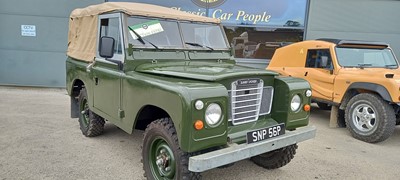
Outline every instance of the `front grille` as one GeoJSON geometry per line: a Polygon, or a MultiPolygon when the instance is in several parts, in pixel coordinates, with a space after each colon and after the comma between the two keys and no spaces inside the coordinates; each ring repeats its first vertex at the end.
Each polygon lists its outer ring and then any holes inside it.
{"type": "Polygon", "coordinates": [[[260,109],[262,102],[264,90],[263,86],[264,82],[260,79],[243,79],[233,82],[231,85],[231,90],[229,91],[230,101],[231,105],[229,115],[233,125],[236,125],[245,123],[255,121],[257,120],[260,113],[260,109]]]}
{"type": "Polygon", "coordinates": [[[258,115],[263,115],[270,114],[273,100],[273,87],[269,86],[267,86],[263,88],[263,93],[261,105],[260,110],[260,114],[258,115]]]}

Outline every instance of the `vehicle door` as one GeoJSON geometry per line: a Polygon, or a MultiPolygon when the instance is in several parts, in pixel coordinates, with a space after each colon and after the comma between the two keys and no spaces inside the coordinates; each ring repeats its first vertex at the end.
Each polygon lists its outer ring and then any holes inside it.
{"type": "Polygon", "coordinates": [[[122,17],[120,13],[112,14],[103,15],[99,16],[99,26],[97,48],[97,55],[92,69],[94,81],[94,94],[93,103],[95,108],[100,111],[104,113],[103,116],[109,120],[116,120],[120,119],[119,114],[121,102],[121,78],[123,74],[122,67],[124,59],[124,54],[123,41],[121,19],[122,17]],[[109,58],[105,58],[100,56],[99,52],[100,48],[100,39],[103,37],[110,37],[114,39],[113,56],[109,58]]]}
{"type": "Polygon", "coordinates": [[[327,100],[332,100],[333,96],[334,81],[335,77],[333,70],[333,65],[331,55],[329,49],[309,49],[307,53],[306,61],[305,66],[304,78],[310,82],[313,92],[313,97],[315,98],[327,100]]]}

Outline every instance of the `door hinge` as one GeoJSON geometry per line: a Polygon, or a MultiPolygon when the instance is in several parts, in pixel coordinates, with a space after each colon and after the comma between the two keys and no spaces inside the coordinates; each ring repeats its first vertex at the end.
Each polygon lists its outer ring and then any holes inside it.
{"type": "Polygon", "coordinates": [[[120,109],[119,108],[118,113],[119,118],[124,118],[125,116],[124,110],[120,109]]]}

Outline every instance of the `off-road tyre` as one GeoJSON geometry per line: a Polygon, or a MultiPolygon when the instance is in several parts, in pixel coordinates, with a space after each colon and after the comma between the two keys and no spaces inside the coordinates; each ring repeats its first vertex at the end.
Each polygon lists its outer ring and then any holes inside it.
{"type": "Polygon", "coordinates": [[[94,137],[99,135],[103,133],[105,121],[104,118],[101,117],[90,110],[89,107],[86,89],[84,87],[83,90],[82,88],[78,97],[79,109],[79,119],[78,119],[83,136],[84,135],[88,137],[94,137]]]}
{"type": "Polygon", "coordinates": [[[379,96],[375,94],[366,93],[362,93],[355,96],[349,101],[345,111],[346,128],[347,127],[353,137],[360,140],[371,143],[375,143],[383,141],[387,139],[393,132],[395,128],[396,121],[396,117],[393,108],[379,96]]]}
{"type": "Polygon", "coordinates": [[[193,154],[182,151],[179,146],[178,138],[176,130],[171,119],[169,118],[161,118],[150,123],[147,127],[144,133],[143,143],[142,150],[142,158],[144,172],[144,176],[148,179],[167,179],[190,180],[197,180],[201,179],[200,173],[192,172],[188,170],[189,157],[193,154]],[[162,161],[161,166],[158,166],[156,162],[158,156],[162,161]],[[170,168],[170,171],[166,171],[165,168],[170,168]],[[169,157],[167,161],[165,157],[169,157]]]}
{"type": "Polygon", "coordinates": [[[297,144],[293,144],[277,150],[252,157],[249,159],[252,161],[257,165],[264,168],[269,169],[274,169],[282,167],[289,163],[294,157],[296,153],[296,149],[298,148],[297,144]]]}
{"type": "Polygon", "coordinates": [[[332,106],[326,103],[318,102],[317,103],[318,107],[322,110],[331,110],[332,106]]]}

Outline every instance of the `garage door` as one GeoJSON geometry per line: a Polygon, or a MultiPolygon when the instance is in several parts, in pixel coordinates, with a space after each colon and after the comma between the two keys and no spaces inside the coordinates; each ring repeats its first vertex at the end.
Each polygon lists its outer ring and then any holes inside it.
{"type": "Polygon", "coordinates": [[[0,37],[0,85],[32,86],[51,87],[65,87],[65,63],[66,57],[65,53],[67,46],[68,18],[71,11],[76,8],[103,2],[103,0],[55,0],[17,0],[2,0],[0,7],[0,22],[1,26],[0,37]]]}

